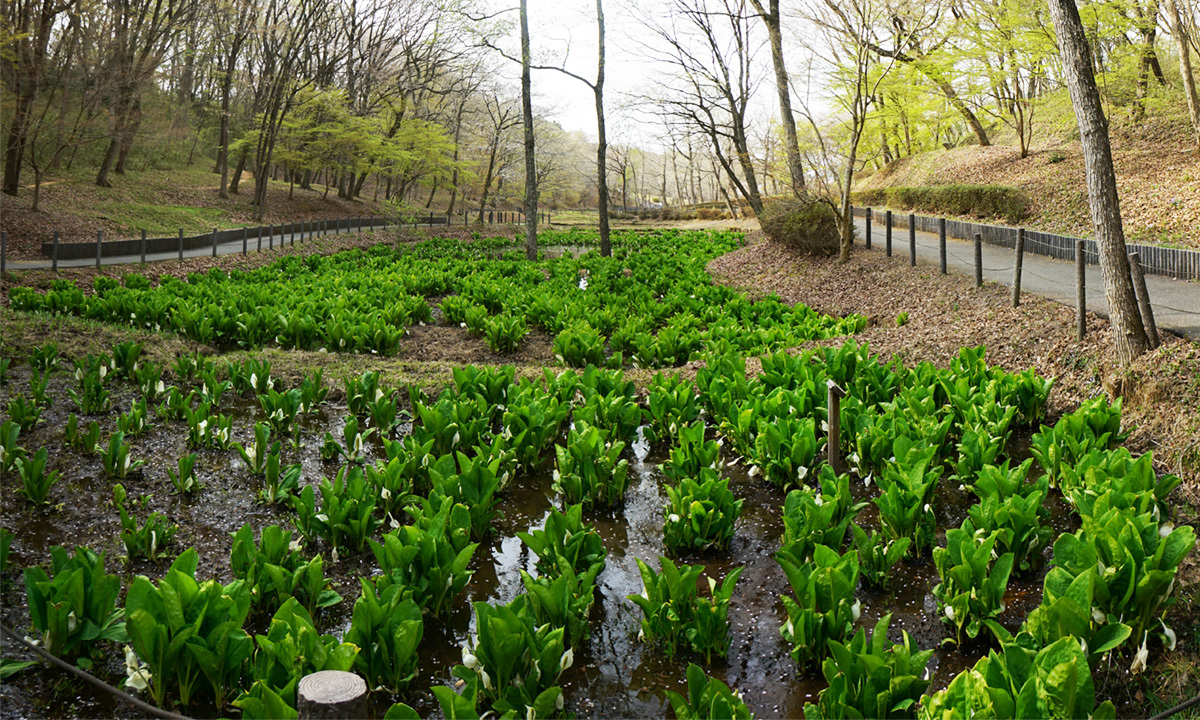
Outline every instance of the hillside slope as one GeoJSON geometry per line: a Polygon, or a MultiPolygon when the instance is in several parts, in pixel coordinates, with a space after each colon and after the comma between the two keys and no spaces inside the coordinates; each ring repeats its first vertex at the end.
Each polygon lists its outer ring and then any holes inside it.
{"type": "MultiPolygon", "coordinates": [[[[969,146],[920,154],[895,161],[857,184],[859,190],[961,183],[1003,185],[1022,189],[1030,200],[1030,213],[1024,224],[1037,229],[1087,237],[1091,232],[1082,151],[1078,140],[1054,140],[1035,147],[1027,158],[1021,159],[1015,146],[969,146]]],[[[1111,137],[1123,218],[1128,240],[1145,243],[1200,248],[1200,160],[1187,142],[1186,132],[1176,120],[1157,119],[1142,125],[1112,129],[1111,137]]]]}
{"type": "Polygon", "coordinates": [[[353,201],[338,199],[334,188],[326,194],[324,185],[314,185],[314,190],[291,189],[286,182],[270,181],[266,216],[262,222],[255,221],[252,200],[254,185],[253,175],[244,174],[240,193],[224,200],[218,197],[219,176],[198,165],[168,170],[148,169],[111,176],[112,188],[95,186],[93,169],[78,170],[47,179],[42,185],[39,212],[31,211],[33,187],[24,187],[17,198],[0,194],[0,225],[8,236],[10,258],[40,258],[40,245],[58,231],[62,243],[94,241],[99,230],[109,239],[135,238],[142,228],[153,235],[172,235],[182,227],[186,234],[202,233],[213,229],[387,213],[387,204],[372,201],[370,193],[353,201]]]}

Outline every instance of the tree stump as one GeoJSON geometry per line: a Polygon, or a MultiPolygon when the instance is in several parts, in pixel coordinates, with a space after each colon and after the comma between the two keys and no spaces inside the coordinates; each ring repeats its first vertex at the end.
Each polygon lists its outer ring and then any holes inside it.
{"type": "Polygon", "coordinates": [[[297,705],[299,720],[343,720],[366,717],[367,686],[363,678],[351,672],[335,671],[320,671],[306,676],[300,680],[297,690],[297,705]]]}

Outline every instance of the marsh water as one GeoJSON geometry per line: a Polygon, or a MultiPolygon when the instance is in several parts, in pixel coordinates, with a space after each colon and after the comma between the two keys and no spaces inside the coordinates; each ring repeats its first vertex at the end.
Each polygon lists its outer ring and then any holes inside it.
{"type": "MultiPolygon", "coordinates": [[[[567,709],[582,717],[662,717],[669,714],[664,689],[683,691],[688,656],[671,657],[637,640],[641,612],[625,597],[643,590],[635,557],[658,567],[657,558],[665,553],[662,530],[665,480],[657,466],[667,455],[639,440],[625,451],[631,467],[624,506],[585,515],[600,531],[608,551],[607,566],[599,577],[589,639],[576,651],[575,665],[561,677],[567,709]]],[[[707,669],[739,690],[758,717],[799,717],[826,684],[819,673],[799,674],[778,628],[787,617],[778,597],[790,592],[785,576],[773,558],[783,532],[781,512],[785,494],[733,463],[726,470],[734,494],[745,501],[733,541],[727,552],[682,556],[682,561],[702,564],[719,582],[732,568],[745,566],[730,608],[731,641],[728,658],[707,669]]],[[[234,451],[199,450],[198,474],[205,488],[190,496],[171,495],[166,472],[186,452],[186,423],[156,421],[155,427],[134,442],[134,457],[148,459],[146,467],[124,482],[131,498],[150,494],[147,510],[160,510],[180,526],[173,551],[196,547],[201,557],[199,576],[229,581],[230,534],[243,524],[291,526],[292,510],[257,504],[258,480],[248,476],[234,451]]],[[[523,590],[518,569],[534,572],[535,557],[515,534],[542,525],[549,510],[561,504],[552,489],[549,460],[539,472],[514,479],[503,495],[493,535],[479,546],[472,563],[474,576],[446,619],[427,619],[418,678],[404,694],[372,696],[372,712],[380,716],[396,699],[410,704],[424,716],[439,713],[428,687],[454,683],[450,672],[473,629],[472,601],[507,603],[523,590]]],[[[108,552],[110,571],[123,574],[125,588],[134,575],[161,576],[169,562],[120,564],[119,522],[110,502],[112,482],[104,477],[98,459],[61,446],[69,402],[60,399],[45,413],[45,422],[21,441],[27,447],[48,446],[65,478],[51,493],[61,508],[34,509],[15,498],[14,478],[4,479],[3,524],[16,533],[11,562],[17,568],[46,561],[49,546],[82,544],[108,552]]],[[[885,591],[857,591],[862,604],[860,624],[870,629],[881,615],[893,613],[889,637],[908,631],[922,648],[937,648],[929,665],[935,690],[988,651],[986,643],[963,648],[941,644],[947,634],[930,590],[939,581],[932,561],[927,558],[897,565],[885,591]]],[[[0,694],[0,716],[115,716],[128,712],[108,697],[48,669],[33,669],[6,682],[0,694]]],[[[360,577],[377,571],[371,551],[343,551],[333,564],[327,547],[308,545],[306,553],[321,552],[342,603],[317,613],[318,629],[339,636],[347,629],[360,577]]],[[[303,483],[314,484],[336,472],[337,464],[321,462],[317,449],[326,430],[339,437],[347,410],[334,402],[303,418],[303,447],[286,451],[284,461],[303,463],[303,483]]],[[[1040,599],[1044,568],[1010,580],[1001,623],[1014,631],[1040,599]]],[[[938,488],[938,533],[961,524],[975,498],[943,478],[938,488]]],[[[264,419],[255,402],[226,394],[219,411],[233,415],[235,441],[250,442],[254,422],[264,419]]],[[[21,582],[10,576],[3,593],[5,623],[29,632],[21,582]]],[[[1047,502],[1055,534],[1075,529],[1066,505],[1055,493],[1047,502]]],[[[114,412],[99,418],[105,438],[115,427],[116,410],[126,410],[136,391],[122,386],[114,394],[114,412]]],[[[114,683],[123,676],[118,652],[95,669],[114,683]]],[[[880,526],[874,506],[869,503],[856,520],[869,531],[880,526]]],[[[1008,452],[1018,460],[1027,454],[1027,437],[1012,439],[1008,452]]],[[[855,499],[870,500],[877,490],[854,480],[855,499]]],[[[369,462],[386,456],[377,437],[371,441],[369,462]]],[[[65,399],[65,377],[52,381],[52,396],[65,399]]],[[[264,631],[268,618],[254,617],[247,629],[251,633],[264,631]]],[[[192,706],[183,711],[197,717],[212,716],[212,710],[192,706]]],[[[6,643],[5,657],[22,656],[6,643]]]]}

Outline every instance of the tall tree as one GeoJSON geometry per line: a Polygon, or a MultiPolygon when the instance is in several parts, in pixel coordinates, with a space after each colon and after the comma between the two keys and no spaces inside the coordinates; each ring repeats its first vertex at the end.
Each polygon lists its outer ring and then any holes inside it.
{"type": "Polygon", "coordinates": [[[220,198],[228,198],[229,156],[231,113],[234,80],[238,61],[244,47],[252,32],[257,9],[254,0],[226,0],[217,6],[214,19],[216,33],[222,37],[220,56],[221,63],[220,110],[218,142],[217,169],[221,176],[218,194],[220,198]]]}
{"type": "Polygon", "coordinates": [[[1179,59],[1179,67],[1182,78],[1197,153],[1200,153],[1200,105],[1190,57],[1190,50],[1191,40],[1182,19],[1176,0],[1165,0],[1165,10],[1177,48],[1179,59]]]}
{"type": "Polygon", "coordinates": [[[142,95],[177,38],[187,27],[199,5],[198,0],[107,0],[106,7],[111,16],[111,36],[107,74],[109,89],[107,104],[110,112],[109,131],[109,144],[96,176],[95,184],[107,188],[109,172],[123,173],[125,164],[142,119],[142,95]]]}
{"type": "Polygon", "coordinates": [[[12,95],[12,113],[5,136],[4,165],[2,192],[14,196],[18,193],[28,133],[33,117],[35,103],[45,81],[52,37],[58,17],[75,7],[75,0],[6,0],[0,13],[0,39],[6,47],[0,54],[0,76],[4,89],[12,95]]]}
{"type": "Polygon", "coordinates": [[[595,82],[559,66],[534,65],[533,69],[557,71],[583,83],[591,89],[593,93],[597,120],[597,177],[598,213],[601,255],[606,257],[611,255],[610,224],[608,203],[609,197],[607,182],[607,138],[604,101],[606,46],[603,0],[596,0],[596,7],[598,42],[597,74],[595,82]]]}
{"type": "Polygon", "coordinates": [[[784,142],[792,193],[798,197],[805,192],[805,181],[801,156],[798,143],[795,119],[792,108],[790,93],[790,82],[783,53],[779,0],[768,0],[768,5],[764,7],[762,0],[749,0],[767,28],[779,105],[781,125],[784,131],[784,142]]]}
{"type": "Polygon", "coordinates": [[[1127,255],[1107,122],[1096,83],[1086,34],[1074,0],[1049,0],[1050,13],[1058,36],[1063,70],[1074,108],[1081,137],[1090,207],[1117,355],[1123,363],[1129,363],[1149,349],[1149,343],[1135,297],[1127,255]]]}
{"type": "Polygon", "coordinates": [[[530,36],[529,30],[527,0],[520,0],[521,68],[522,107],[524,131],[525,177],[525,198],[526,254],[529,261],[537,260],[537,228],[538,188],[537,167],[535,155],[535,134],[532,104],[530,36]]]}
{"type": "Polygon", "coordinates": [[[648,15],[646,21],[663,47],[652,56],[672,68],[672,77],[661,83],[656,95],[646,98],[647,103],[654,105],[665,122],[696,130],[707,138],[715,158],[741,198],[759,215],[762,210],[762,200],[747,131],[750,101],[757,86],[755,55],[757,44],[752,36],[745,0],[673,0],[666,23],[648,15]]]}

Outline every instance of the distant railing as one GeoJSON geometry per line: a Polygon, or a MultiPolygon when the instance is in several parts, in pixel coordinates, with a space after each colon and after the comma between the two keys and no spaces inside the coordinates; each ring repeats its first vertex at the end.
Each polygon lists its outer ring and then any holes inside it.
{"type": "MultiPolygon", "coordinates": [[[[1143,272],[1177,279],[1200,280],[1200,251],[1127,243],[1126,248],[1128,253],[1138,252],[1143,272]]],[[[1081,239],[1084,244],[1084,259],[1087,264],[1098,264],[1096,241],[1026,229],[1024,251],[1062,260],[1075,260],[1076,245],[1081,239]]],[[[984,243],[1011,249],[1015,247],[1018,228],[949,219],[944,219],[947,236],[971,241],[976,233],[981,235],[984,243]]],[[[936,234],[943,219],[934,216],[912,215],[916,230],[936,234]]],[[[910,214],[892,211],[892,226],[907,228],[910,214]]],[[[887,211],[874,209],[872,219],[878,223],[887,223],[887,211]]],[[[853,214],[865,218],[868,208],[853,207],[853,214]]]]}

